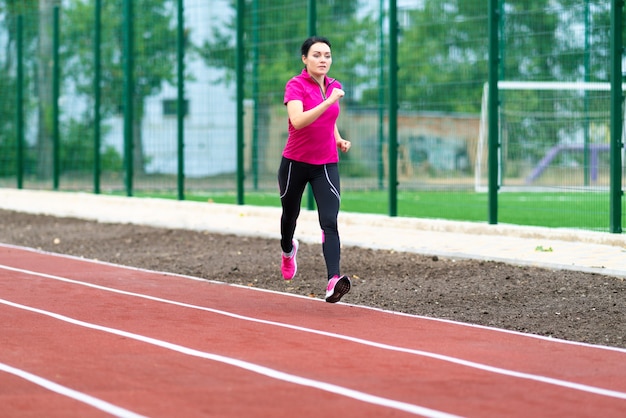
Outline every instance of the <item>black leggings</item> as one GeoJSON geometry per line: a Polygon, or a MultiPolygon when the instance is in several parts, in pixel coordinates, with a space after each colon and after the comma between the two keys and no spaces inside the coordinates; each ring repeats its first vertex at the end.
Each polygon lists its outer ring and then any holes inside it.
{"type": "Polygon", "coordinates": [[[302,197],[307,183],[311,184],[313,194],[317,205],[319,222],[322,230],[322,248],[329,279],[340,274],[340,243],[337,224],[337,220],[340,204],[340,185],[338,167],[336,163],[320,165],[314,165],[290,160],[283,157],[278,172],[278,181],[282,207],[281,226],[281,249],[288,254],[292,249],[292,241],[295,231],[297,219],[300,213],[302,197]]]}

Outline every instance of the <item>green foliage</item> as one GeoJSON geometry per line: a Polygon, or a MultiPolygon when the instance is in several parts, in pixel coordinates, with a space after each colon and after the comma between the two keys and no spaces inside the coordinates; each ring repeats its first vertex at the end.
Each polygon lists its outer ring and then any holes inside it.
{"type": "Polygon", "coordinates": [[[478,2],[426,0],[422,7],[407,11],[407,24],[400,29],[401,33],[398,45],[399,52],[398,57],[399,65],[398,82],[402,87],[399,92],[399,100],[403,109],[434,111],[459,112],[479,112],[481,91],[488,72],[487,8],[484,2],[480,8],[478,2]]]}
{"type": "MultiPolygon", "coordinates": [[[[135,11],[134,24],[134,114],[137,121],[142,119],[144,99],[159,92],[165,82],[174,84],[176,65],[176,31],[174,23],[175,0],[133,0],[133,6],[135,11]]],[[[79,0],[68,2],[57,0],[45,0],[46,7],[61,5],[61,42],[60,59],[62,63],[62,83],[64,87],[71,86],[74,94],[86,100],[89,110],[93,108],[93,98],[95,7],[94,0],[79,0]]],[[[34,93],[30,87],[40,72],[42,58],[47,62],[48,58],[40,56],[39,41],[39,14],[44,4],[43,0],[0,0],[0,10],[8,27],[7,51],[15,47],[17,14],[24,14],[25,110],[25,120],[32,119],[36,103],[40,104],[40,114],[45,122],[43,126],[52,126],[52,104],[37,100],[35,93],[41,93],[41,87],[34,93]]],[[[125,47],[123,43],[123,17],[121,0],[102,1],[101,61],[102,87],[101,104],[101,115],[103,119],[119,113],[122,107],[123,70],[125,47]]],[[[69,170],[84,169],[88,159],[76,159],[94,155],[86,148],[92,135],[88,124],[73,116],[60,118],[67,125],[60,127],[65,134],[61,151],[62,167],[69,170]]],[[[11,149],[15,140],[9,137],[13,135],[14,105],[5,95],[0,105],[0,147],[11,149]]],[[[0,57],[0,65],[7,70],[0,75],[0,86],[3,91],[14,91],[12,70],[14,66],[10,53],[4,62],[0,57]]],[[[39,85],[49,86],[53,80],[39,80],[39,85]]],[[[109,158],[112,164],[116,164],[115,158],[109,158]]]]}
{"type": "MultiPolygon", "coordinates": [[[[0,100],[0,115],[5,116],[0,118],[0,176],[5,176],[15,174],[16,166],[16,142],[14,126],[15,126],[15,104],[14,97],[5,97],[4,100],[0,100]]],[[[5,72],[0,72],[0,91],[7,92],[15,92],[14,80],[5,72]]]]}
{"type": "Polygon", "coordinates": [[[37,0],[6,0],[0,2],[0,14],[3,18],[7,29],[1,33],[7,37],[3,41],[3,49],[9,53],[0,55],[0,89],[2,93],[0,101],[0,177],[15,176],[17,172],[17,145],[15,124],[16,118],[16,81],[15,72],[16,64],[14,58],[10,52],[14,49],[17,35],[16,27],[17,15],[29,12],[37,9],[37,0]]]}
{"type": "Polygon", "coordinates": [[[37,11],[39,6],[40,0],[4,0],[0,2],[0,13],[13,18],[20,14],[33,13],[37,11]]]}
{"type": "MultiPolygon", "coordinates": [[[[60,164],[64,173],[73,172],[92,172],[95,162],[94,141],[91,140],[93,131],[93,122],[87,118],[83,120],[70,119],[65,125],[61,143],[60,164]]],[[[109,146],[100,151],[101,167],[102,171],[118,171],[122,169],[123,165],[123,160],[121,155],[112,147],[109,146]]],[[[105,126],[102,133],[105,135],[110,130],[105,126]]]]}
{"type": "Polygon", "coordinates": [[[4,177],[13,176],[17,174],[17,150],[16,141],[14,136],[9,137],[2,135],[0,138],[0,177],[4,177]]]}
{"type": "MultiPolygon", "coordinates": [[[[177,33],[175,23],[176,0],[133,0],[132,5],[133,11],[132,20],[133,28],[132,49],[132,75],[133,83],[131,95],[134,128],[133,133],[133,163],[136,174],[143,172],[145,160],[143,150],[141,129],[146,98],[158,94],[166,82],[174,86],[176,79],[177,33]]],[[[94,99],[94,86],[95,62],[94,58],[95,14],[95,3],[91,0],[79,0],[69,3],[64,11],[64,46],[61,54],[65,78],[75,89],[77,94],[86,99],[91,109],[94,99]]],[[[125,35],[123,6],[121,0],[102,1],[100,43],[101,64],[100,68],[101,80],[101,116],[105,121],[108,117],[124,112],[125,100],[124,96],[125,64],[127,60],[128,47],[125,35]]]]}
{"type": "Polygon", "coordinates": [[[110,146],[106,146],[101,152],[101,165],[102,171],[107,171],[117,173],[121,172],[123,165],[123,158],[114,148],[110,146]]]}
{"type": "MultiPolygon", "coordinates": [[[[26,49],[31,49],[35,47],[35,42],[38,30],[39,4],[41,0],[0,0],[0,14],[3,16],[7,30],[7,46],[14,47],[17,34],[16,25],[17,27],[17,18],[20,14],[24,19],[23,36],[26,49]]],[[[10,60],[10,56],[6,56],[7,62],[10,60]]]]}
{"type": "MultiPolygon", "coordinates": [[[[258,90],[258,100],[275,104],[281,104],[284,85],[292,77],[300,72],[303,66],[300,53],[300,46],[309,33],[306,0],[295,1],[285,0],[246,0],[244,10],[244,30],[246,70],[246,91],[249,98],[253,90],[252,84],[256,83],[258,90]]],[[[359,33],[370,32],[370,39],[376,39],[369,19],[360,22],[356,20],[355,13],[359,4],[358,0],[345,0],[340,2],[327,0],[320,0],[317,4],[319,35],[326,36],[331,40],[333,52],[333,64],[332,75],[343,82],[357,78],[355,62],[360,62],[365,52],[362,46],[364,36],[354,36],[359,33]]],[[[232,21],[216,23],[212,28],[212,39],[195,49],[207,65],[228,70],[223,81],[230,82],[234,81],[236,43],[236,13],[233,13],[232,21]]],[[[236,12],[236,1],[231,1],[231,8],[236,12]]]]}
{"type": "MultiPolygon", "coordinates": [[[[148,96],[158,94],[164,81],[174,85],[176,71],[176,30],[174,25],[173,0],[133,0],[134,14],[134,75],[135,86],[134,93],[136,106],[135,115],[140,121],[143,114],[143,100],[148,96]]],[[[64,63],[64,75],[75,84],[78,93],[91,100],[93,94],[94,54],[94,47],[93,43],[95,22],[94,2],[90,0],[77,0],[72,2],[64,9],[63,36],[65,40],[61,58],[64,63]]],[[[123,13],[120,0],[102,2],[101,63],[102,85],[102,117],[114,115],[120,111],[122,104],[124,69],[123,13]]]]}

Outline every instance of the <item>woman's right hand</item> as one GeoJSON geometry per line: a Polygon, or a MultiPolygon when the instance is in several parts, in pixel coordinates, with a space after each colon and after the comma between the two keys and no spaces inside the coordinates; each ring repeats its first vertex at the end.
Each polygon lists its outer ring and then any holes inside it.
{"type": "Polygon", "coordinates": [[[330,97],[326,98],[328,99],[326,100],[332,104],[336,102],[345,95],[345,94],[344,90],[336,88],[332,90],[330,97]]]}

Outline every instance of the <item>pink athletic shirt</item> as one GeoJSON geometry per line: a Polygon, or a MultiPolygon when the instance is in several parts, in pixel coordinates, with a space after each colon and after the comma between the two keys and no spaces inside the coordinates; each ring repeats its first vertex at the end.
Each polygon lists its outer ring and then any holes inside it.
{"type": "MultiPolygon", "coordinates": [[[[297,130],[293,127],[290,119],[288,125],[288,139],[282,155],[286,158],[300,162],[318,165],[339,162],[338,151],[334,132],[335,124],[340,112],[339,102],[334,102],[321,116],[308,126],[297,130]]],[[[302,73],[294,77],[288,81],[285,88],[284,102],[285,106],[289,101],[298,100],[302,102],[304,111],[310,110],[325,100],[321,87],[315,79],[311,78],[307,71],[303,69],[302,73]]],[[[325,80],[326,86],[326,96],[329,97],[334,88],[342,88],[340,82],[326,76],[325,80]]]]}

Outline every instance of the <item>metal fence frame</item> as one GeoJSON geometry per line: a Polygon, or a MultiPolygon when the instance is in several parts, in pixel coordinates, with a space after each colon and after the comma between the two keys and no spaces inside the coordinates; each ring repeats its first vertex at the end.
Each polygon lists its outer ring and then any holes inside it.
{"type": "MultiPolygon", "coordinates": [[[[611,0],[611,51],[610,168],[610,233],[622,233],[622,133],[623,129],[622,110],[623,103],[622,78],[623,0],[611,0]]],[[[498,195],[500,186],[498,182],[499,159],[501,148],[498,125],[499,92],[497,87],[499,79],[498,66],[501,58],[499,47],[500,38],[499,21],[502,16],[502,2],[498,0],[488,0],[489,64],[488,177],[488,223],[498,224],[498,195]]],[[[386,53],[388,62],[387,113],[389,122],[387,135],[388,159],[388,216],[397,216],[398,166],[398,134],[397,130],[398,88],[397,80],[398,64],[398,13],[396,0],[387,0],[388,46],[386,53]]],[[[123,0],[125,60],[124,65],[124,174],[126,195],[133,196],[133,133],[132,92],[134,87],[133,38],[133,0],[123,0]]],[[[178,33],[177,40],[177,101],[177,138],[178,154],[177,197],[181,200],[185,199],[185,184],[183,151],[185,142],[184,133],[184,59],[185,55],[184,26],[184,0],[177,0],[178,33]]],[[[237,202],[244,205],[244,92],[245,60],[243,50],[243,13],[238,13],[237,24],[237,83],[237,202]]],[[[16,116],[15,120],[17,137],[17,188],[24,188],[23,177],[24,140],[23,53],[22,39],[23,21],[20,15],[17,20],[16,67],[16,116]]],[[[53,187],[56,191],[59,186],[59,59],[59,6],[54,8],[54,78],[53,96],[54,139],[53,157],[54,164],[53,187]]],[[[95,121],[94,127],[95,149],[99,151],[100,137],[100,73],[97,69],[94,75],[95,121]]],[[[308,0],[309,34],[316,34],[316,0],[308,0]]],[[[93,170],[93,193],[100,193],[100,155],[96,152],[93,170]]],[[[95,14],[94,42],[96,46],[100,43],[100,14],[102,0],[96,0],[95,14]]],[[[98,70],[101,58],[98,47],[95,47],[93,58],[98,70]]],[[[244,0],[237,0],[237,11],[243,11],[245,4],[244,0]]]]}

